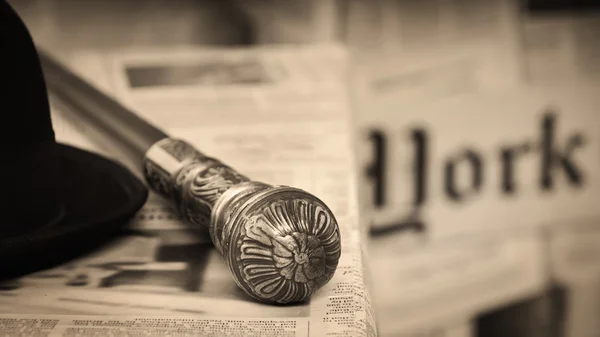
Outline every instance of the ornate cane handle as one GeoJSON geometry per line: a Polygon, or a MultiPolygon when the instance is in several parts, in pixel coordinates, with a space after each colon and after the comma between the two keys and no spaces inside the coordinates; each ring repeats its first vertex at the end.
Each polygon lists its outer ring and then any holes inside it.
{"type": "Polygon", "coordinates": [[[152,189],[172,202],[182,216],[188,221],[207,229],[216,248],[223,256],[238,286],[255,299],[268,303],[292,303],[307,300],[318,289],[331,279],[337,267],[341,251],[340,233],[336,219],[327,206],[316,197],[300,189],[283,186],[271,186],[263,183],[252,181],[216,159],[204,155],[185,142],[177,139],[165,138],[152,146],[146,154],[144,161],[144,177],[152,189]]]}

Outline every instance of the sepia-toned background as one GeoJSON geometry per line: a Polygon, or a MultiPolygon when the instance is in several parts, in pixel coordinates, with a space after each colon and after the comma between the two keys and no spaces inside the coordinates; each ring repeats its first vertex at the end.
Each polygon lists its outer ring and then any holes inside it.
{"type": "MultiPolygon", "coordinates": [[[[92,61],[112,53],[194,49],[245,48],[257,46],[342,44],[351,56],[348,85],[353,112],[359,195],[365,231],[369,233],[368,248],[371,289],[380,336],[429,337],[600,337],[600,249],[600,212],[596,205],[600,197],[600,98],[600,12],[582,2],[495,0],[154,0],[140,1],[10,0],[30,28],[36,43],[84,73],[99,63],[92,61]]],[[[147,68],[128,68],[125,61],[112,64],[129,80],[131,94],[141,97],[135,106],[151,115],[153,106],[142,98],[152,96],[151,87],[168,85],[215,86],[225,83],[260,83],[286,76],[280,68],[250,64],[242,69],[214,72],[229,66],[197,64],[193,66],[161,65],[155,58],[147,68]]],[[[168,285],[174,278],[157,275],[165,287],[198,287],[202,278],[208,293],[222,294],[220,276],[201,275],[174,261],[170,273],[186,274],[182,285],[168,285]]],[[[171,242],[178,236],[174,233],[160,233],[143,241],[171,242]]],[[[77,273],[58,270],[46,278],[76,277],[77,273]]],[[[200,118],[217,118],[209,109],[200,118]]]]}

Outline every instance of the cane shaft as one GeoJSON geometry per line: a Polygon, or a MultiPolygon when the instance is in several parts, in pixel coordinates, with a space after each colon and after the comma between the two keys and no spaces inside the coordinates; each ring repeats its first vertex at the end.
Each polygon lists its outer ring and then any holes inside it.
{"type": "Polygon", "coordinates": [[[166,133],[151,124],[114,99],[105,94],[73,72],[43,51],[38,51],[46,83],[50,91],[65,104],[69,105],[80,114],[95,125],[101,128],[103,132],[118,140],[120,144],[126,147],[136,156],[135,161],[140,165],[148,149],[158,141],[168,137],[166,133]]]}

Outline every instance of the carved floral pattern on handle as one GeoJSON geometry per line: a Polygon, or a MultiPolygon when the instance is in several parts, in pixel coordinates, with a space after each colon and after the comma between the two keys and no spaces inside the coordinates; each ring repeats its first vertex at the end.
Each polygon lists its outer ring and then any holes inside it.
{"type": "Polygon", "coordinates": [[[212,206],[223,193],[232,186],[245,181],[249,181],[249,179],[224,165],[217,165],[208,168],[200,172],[194,177],[191,179],[191,183],[189,187],[189,193],[191,197],[197,198],[203,202],[210,204],[212,206]]]}
{"type": "Polygon", "coordinates": [[[265,302],[284,303],[300,302],[308,299],[319,288],[328,282],[335,272],[341,252],[340,234],[336,221],[327,207],[317,199],[312,200],[303,198],[267,199],[262,207],[251,210],[242,217],[236,218],[240,225],[239,235],[231,249],[232,256],[238,256],[235,266],[229,265],[242,287],[252,296],[265,302]]]}

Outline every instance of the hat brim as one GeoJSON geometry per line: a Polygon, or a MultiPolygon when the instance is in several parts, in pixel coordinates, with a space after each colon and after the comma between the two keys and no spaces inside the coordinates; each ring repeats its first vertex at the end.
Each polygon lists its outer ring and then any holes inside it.
{"type": "Polygon", "coordinates": [[[67,145],[58,143],[55,148],[59,155],[61,168],[61,185],[63,189],[64,215],[59,223],[42,227],[26,234],[16,237],[0,239],[0,279],[12,278],[28,273],[52,267],[84,254],[105,243],[127,225],[148,199],[148,191],[145,185],[125,167],[114,161],[94,153],[67,145]]]}

